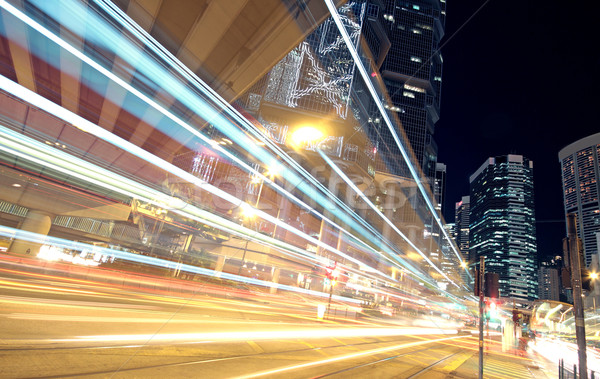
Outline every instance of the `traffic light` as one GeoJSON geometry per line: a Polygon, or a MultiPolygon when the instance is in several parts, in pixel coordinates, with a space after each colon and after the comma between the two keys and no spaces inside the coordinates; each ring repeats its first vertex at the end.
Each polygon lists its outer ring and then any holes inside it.
{"type": "Polygon", "coordinates": [[[337,266],[337,262],[332,266],[326,266],[325,269],[325,273],[327,281],[326,284],[332,283],[330,284],[335,285],[337,279],[340,273],[336,266],[337,266]]]}
{"type": "Polygon", "coordinates": [[[497,315],[497,305],[496,303],[493,299],[489,301],[489,318],[495,318],[497,315]]]}
{"type": "MultiPolygon", "coordinates": [[[[585,266],[585,253],[583,247],[582,239],[578,238],[572,243],[576,243],[576,247],[580,260],[581,289],[589,292],[593,291],[594,285],[593,281],[597,278],[597,274],[590,272],[585,266]]],[[[569,238],[563,238],[563,261],[565,266],[562,270],[561,275],[561,281],[564,289],[572,289],[571,269],[572,270],[570,258],[570,242],[569,238]]]]}
{"type": "Polygon", "coordinates": [[[493,273],[489,272],[491,273],[485,273],[485,291],[484,289],[485,296],[493,298],[499,298],[499,276],[497,273],[493,273]]]}
{"type": "Polygon", "coordinates": [[[521,318],[521,314],[517,309],[513,309],[512,313],[513,311],[512,319],[515,324],[519,324],[521,318]]]}
{"type": "MultiPolygon", "coordinates": [[[[484,297],[499,298],[499,274],[489,272],[484,274],[484,297]]],[[[475,270],[475,274],[474,293],[475,296],[479,296],[479,270],[475,270]]]]}
{"type": "Polygon", "coordinates": [[[327,266],[326,268],[325,266],[325,274],[327,279],[332,279],[332,275],[334,268],[335,267],[331,267],[327,266]]]}

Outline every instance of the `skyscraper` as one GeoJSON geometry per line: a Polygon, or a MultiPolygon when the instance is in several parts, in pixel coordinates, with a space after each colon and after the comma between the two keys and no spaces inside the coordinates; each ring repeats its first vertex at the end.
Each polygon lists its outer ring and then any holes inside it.
{"type": "MultiPolygon", "coordinates": [[[[385,0],[384,18],[385,22],[385,30],[391,45],[380,69],[382,77],[389,93],[391,102],[389,109],[397,113],[420,166],[425,176],[432,181],[435,175],[437,156],[437,146],[433,140],[434,126],[439,119],[442,72],[442,58],[439,50],[439,43],[444,35],[445,19],[445,1],[439,0],[403,1],[385,0]]],[[[384,159],[389,165],[394,156],[384,159]]],[[[386,141],[388,145],[393,145],[393,141],[386,141]]],[[[382,154],[389,154],[385,150],[381,149],[382,154]]]]}
{"type": "Polygon", "coordinates": [[[485,257],[485,271],[499,273],[500,296],[524,300],[535,300],[538,296],[537,252],[533,188],[533,162],[520,155],[508,155],[488,159],[470,178],[470,201],[471,205],[470,218],[470,258],[478,263],[481,256],[485,257]]]}
{"type": "Polygon", "coordinates": [[[446,165],[442,163],[436,163],[435,179],[434,184],[434,197],[436,201],[437,205],[437,210],[441,215],[443,208],[443,204],[445,199],[446,181],[447,174],[446,171],[446,165]]]}
{"type": "Polygon", "coordinates": [[[600,133],[578,140],[559,151],[559,159],[561,163],[565,213],[577,213],[577,227],[578,235],[582,240],[585,253],[585,262],[588,267],[592,261],[592,256],[598,253],[600,233],[600,202],[599,198],[600,190],[600,133]]]}
{"type": "Polygon", "coordinates": [[[457,244],[465,259],[468,260],[469,248],[470,213],[470,196],[463,196],[460,202],[457,202],[455,206],[455,239],[457,244]]]}
{"type": "Polygon", "coordinates": [[[553,300],[560,301],[559,270],[548,262],[544,262],[540,264],[539,273],[539,291],[538,293],[539,299],[549,300],[553,300]]]}

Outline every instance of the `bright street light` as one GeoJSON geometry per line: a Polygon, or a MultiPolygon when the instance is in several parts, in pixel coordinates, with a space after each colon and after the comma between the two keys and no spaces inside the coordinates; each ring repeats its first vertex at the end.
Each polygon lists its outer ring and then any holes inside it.
{"type": "Polygon", "coordinates": [[[323,139],[324,135],[323,131],[322,131],[315,127],[311,126],[305,126],[297,129],[291,134],[290,139],[291,144],[295,147],[300,147],[304,145],[309,143],[313,143],[319,141],[323,139]]]}

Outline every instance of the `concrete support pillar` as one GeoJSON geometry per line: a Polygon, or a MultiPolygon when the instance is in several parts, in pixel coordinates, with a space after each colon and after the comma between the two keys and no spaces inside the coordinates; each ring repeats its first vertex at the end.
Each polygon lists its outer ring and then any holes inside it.
{"type": "Polygon", "coordinates": [[[270,288],[270,292],[271,294],[275,294],[277,291],[278,286],[277,285],[279,280],[280,272],[280,268],[274,268],[272,275],[272,283],[273,283],[270,288]]]}
{"type": "Polygon", "coordinates": [[[419,238],[418,233],[420,229],[417,225],[409,225],[408,228],[408,237],[410,241],[417,245],[420,245],[419,240],[420,242],[419,238]]]}
{"type": "Polygon", "coordinates": [[[38,235],[35,242],[30,240],[20,239],[20,235],[23,239],[25,237],[18,232],[8,251],[14,253],[35,256],[39,253],[40,248],[43,244],[43,237],[47,236],[52,224],[53,215],[48,213],[34,210],[30,210],[22,224],[20,230],[28,232],[35,233],[38,235]]]}
{"type": "Polygon", "coordinates": [[[226,259],[224,256],[220,255],[218,257],[214,271],[217,272],[217,277],[220,277],[220,274],[223,270],[226,259]]]}
{"type": "MultiPolygon", "coordinates": [[[[324,219],[321,222],[319,237],[319,241],[324,243],[330,246],[337,246],[338,241],[329,233],[333,232],[331,225],[330,227],[324,219]]],[[[335,172],[331,171],[328,181],[328,188],[333,195],[333,196],[337,196],[339,192],[339,187],[338,185],[341,181],[341,179],[335,172]]],[[[330,255],[329,251],[319,246],[317,255],[326,256],[330,255]]],[[[323,213],[325,217],[330,218],[330,220],[333,216],[332,209],[325,209],[323,213]]]]}

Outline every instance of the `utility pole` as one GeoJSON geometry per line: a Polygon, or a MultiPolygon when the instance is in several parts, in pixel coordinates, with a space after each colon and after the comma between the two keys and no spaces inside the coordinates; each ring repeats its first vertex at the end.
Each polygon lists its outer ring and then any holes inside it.
{"type": "Polygon", "coordinates": [[[484,257],[482,256],[480,257],[479,276],[479,311],[480,315],[479,326],[479,379],[483,379],[483,360],[484,346],[483,331],[484,309],[484,292],[485,288],[484,284],[485,280],[485,266],[484,257]]]}
{"type": "Polygon", "coordinates": [[[586,343],[584,315],[582,296],[581,271],[581,260],[579,246],[580,242],[576,230],[576,214],[570,212],[567,216],[567,240],[571,269],[571,278],[573,293],[573,305],[575,317],[576,332],[576,336],[578,348],[579,366],[579,379],[587,379],[587,368],[586,343]]]}

